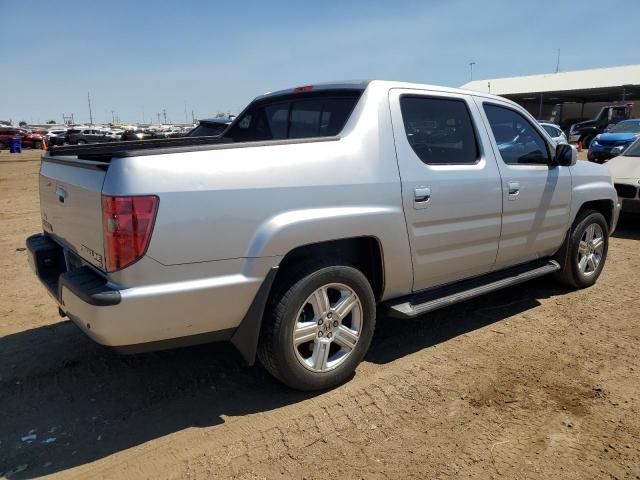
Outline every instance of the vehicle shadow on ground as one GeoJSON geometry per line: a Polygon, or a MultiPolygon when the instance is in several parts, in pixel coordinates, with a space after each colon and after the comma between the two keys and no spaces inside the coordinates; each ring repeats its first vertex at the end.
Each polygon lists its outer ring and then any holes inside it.
{"type": "MultiPolygon", "coordinates": [[[[305,400],[315,395],[291,391],[274,380],[259,367],[243,367],[239,354],[228,344],[217,344],[131,356],[121,356],[90,341],[69,321],[8,335],[0,340],[0,419],[0,473],[18,479],[64,471],[190,427],[213,426],[224,422],[225,418],[266,411],[305,400]]],[[[415,320],[403,321],[381,316],[378,330],[365,362],[387,363],[405,355],[446,341],[538,306],[538,299],[564,293],[553,282],[537,280],[439,311],[415,320]]]]}
{"type": "Polygon", "coordinates": [[[616,231],[614,232],[613,236],[617,238],[633,240],[640,240],[640,215],[637,215],[625,213],[626,214],[621,214],[616,231]]]}

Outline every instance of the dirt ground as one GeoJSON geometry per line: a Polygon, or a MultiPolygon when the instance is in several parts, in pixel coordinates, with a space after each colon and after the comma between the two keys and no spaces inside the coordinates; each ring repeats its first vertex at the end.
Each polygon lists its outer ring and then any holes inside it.
{"type": "Polygon", "coordinates": [[[611,243],[608,263],[598,284],[590,289],[573,293],[545,278],[449,308],[411,322],[380,318],[371,351],[351,382],[330,392],[304,395],[284,388],[259,368],[245,368],[231,346],[220,344],[133,356],[120,356],[91,342],[74,325],[58,316],[56,306],[28,269],[23,238],[40,229],[37,192],[38,151],[12,157],[2,151],[0,163],[0,476],[17,479],[48,475],[70,478],[237,478],[248,479],[377,478],[640,479],[640,295],[640,218],[625,218],[611,243]]]}

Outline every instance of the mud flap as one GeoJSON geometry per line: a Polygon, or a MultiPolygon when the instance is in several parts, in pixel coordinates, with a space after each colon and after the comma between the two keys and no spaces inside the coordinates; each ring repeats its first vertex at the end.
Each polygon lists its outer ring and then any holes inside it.
{"type": "Polygon", "coordinates": [[[231,338],[231,342],[240,353],[249,366],[254,365],[256,356],[261,326],[265,308],[270,292],[278,270],[277,266],[270,269],[256,295],[245,316],[231,338]]]}

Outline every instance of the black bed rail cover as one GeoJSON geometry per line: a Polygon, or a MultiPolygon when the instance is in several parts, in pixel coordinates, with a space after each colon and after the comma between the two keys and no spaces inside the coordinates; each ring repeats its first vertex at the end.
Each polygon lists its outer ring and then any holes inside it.
{"type": "Polygon", "coordinates": [[[78,158],[91,159],[103,159],[128,153],[134,151],[200,146],[212,145],[231,142],[230,140],[217,136],[209,137],[186,137],[159,139],[124,141],[83,145],[57,146],[52,146],[48,148],[48,156],[52,157],[59,156],[78,156],[78,158]]]}

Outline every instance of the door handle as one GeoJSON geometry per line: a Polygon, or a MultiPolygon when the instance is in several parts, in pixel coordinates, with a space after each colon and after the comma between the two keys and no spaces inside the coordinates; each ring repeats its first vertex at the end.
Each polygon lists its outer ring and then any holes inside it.
{"type": "Polygon", "coordinates": [[[515,200],[519,194],[520,192],[520,182],[516,181],[512,182],[508,182],[508,194],[509,200],[515,200]]]}
{"type": "Polygon", "coordinates": [[[414,208],[419,209],[426,208],[431,197],[431,191],[429,187],[418,187],[414,189],[414,208]]]}

